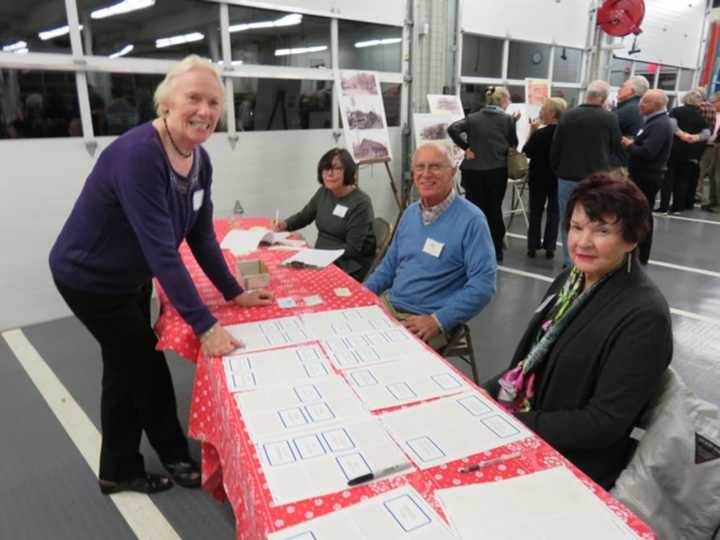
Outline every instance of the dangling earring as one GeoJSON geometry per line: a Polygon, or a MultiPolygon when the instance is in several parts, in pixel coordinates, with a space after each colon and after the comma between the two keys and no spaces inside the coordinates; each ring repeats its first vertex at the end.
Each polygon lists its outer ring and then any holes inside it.
{"type": "Polygon", "coordinates": [[[632,265],[632,251],[627,253],[627,262],[626,273],[630,274],[631,273],[632,265]]]}

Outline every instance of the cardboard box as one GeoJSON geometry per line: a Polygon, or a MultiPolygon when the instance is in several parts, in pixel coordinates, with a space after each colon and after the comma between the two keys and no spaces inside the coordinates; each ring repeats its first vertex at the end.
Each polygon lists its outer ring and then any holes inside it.
{"type": "Polygon", "coordinates": [[[270,280],[270,276],[267,266],[259,259],[239,261],[236,264],[236,274],[239,282],[243,289],[248,290],[261,288],[269,286],[270,280]]]}

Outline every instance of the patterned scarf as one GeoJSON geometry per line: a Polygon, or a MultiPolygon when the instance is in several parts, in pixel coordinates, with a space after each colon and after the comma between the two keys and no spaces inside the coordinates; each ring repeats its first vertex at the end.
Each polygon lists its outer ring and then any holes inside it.
{"type": "Polygon", "coordinates": [[[507,372],[499,379],[500,389],[497,400],[514,412],[526,412],[531,410],[537,370],[547,357],[548,353],[558,338],[598,287],[615,272],[610,272],[588,289],[583,292],[584,274],[574,266],[546,318],[541,324],[536,337],[535,343],[525,358],[507,372]]]}

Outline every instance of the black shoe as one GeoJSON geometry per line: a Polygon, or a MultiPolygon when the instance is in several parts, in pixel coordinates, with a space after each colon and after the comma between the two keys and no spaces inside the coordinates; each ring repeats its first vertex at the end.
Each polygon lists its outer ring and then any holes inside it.
{"type": "Polygon", "coordinates": [[[714,207],[708,204],[706,205],[702,205],[701,208],[704,211],[711,213],[715,213],[714,207]]]}
{"type": "Polygon", "coordinates": [[[528,249],[527,252],[527,257],[531,258],[535,258],[536,256],[536,250],[534,249],[528,249]]]}
{"type": "Polygon", "coordinates": [[[504,257],[502,253],[497,255],[496,256],[496,262],[498,263],[502,263],[504,257]]]}
{"type": "Polygon", "coordinates": [[[546,250],[545,258],[549,260],[554,258],[554,256],[555,252],[552,250],[546,250]]]}
{"type": "Polygon", "coordinates": [[[668,212],[668,208],[666,207],[658,207],[653,209],[653,212],[658,213],[666,213],[668,212]]]}
{"type": "Polygon", "coordinates": [[[173,487],[173,482],[166,476],[154,474],[145,474],[145,476],[126,481],[114,482],[99,479],[98,482],[102,494],[108,495],[125,491],[130,491],[148,494],[158,493],[169,489],[173,487]]]}
{"type": "Polygon", "coordinates": [[[186,488],[199,488],[201,484],[201,473],[199,465],[195,461],[188,457],[186,461],[180,461],[172,463],[163,463],[163,465],[171,476],[175,483],[186,488]]]}

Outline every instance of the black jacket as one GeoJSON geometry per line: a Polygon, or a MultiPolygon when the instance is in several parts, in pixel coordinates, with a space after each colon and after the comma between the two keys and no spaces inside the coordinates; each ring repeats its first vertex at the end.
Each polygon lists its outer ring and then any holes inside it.
{"type": "MultiPolygon", "coordinates": [[[[674,108],[670,111],[669,116],[676,119],[678,128],[690,134],[697,134],[708,127],[699,107],[693,106],[680,106],[674,108]]],[[[701,141],[696,143],[687,143],[677,138],[674,139],[670,160],[676,163],[699,159],[705,148],[705,143],[701,141]]]]}
{"type": "MultiPolygon", "coordinates": [[[[670,313],[665,299],[635,260],[630,274],[623,267],[606,281],[560,335],[538,372],[532,411],[515,414],[519,419],[603,487],[609,490],[626,464],[632,447],[629,435],[639,415],[655,391],[672,357],[673,345],[670,313]]],[[[515,366],[529,352],[539,326],[549,310],[549,305],[533,317],[515,352],[511,366],[515,366]]],[[[546,296],[558,293],[569,274],[567,270],[560,275],[550,287],[546,296]]],[[[481,385],[495,397],[498,390],[498,376],[481,385]]]]}
{"type": "MultiPolygon", "coordinates": [[[[643,126],[644,120],[639,108],[640,96],[634,96],[619,104],[614,112],[618,120],[620,131],[622,135],[634,138],[643,126]]],[[[628,155],[626,149],[622,152],[611,157],[611,164],[619,166],[628,166],[628,155]]]]}
{"type": "Polygon", "coordinates": [[[557,178],[554,173],[550,165],[550,151],[556,126],[552,124],[540,128],[529,137],[522,150],[530,160],[529,167],[529,183],[532,185],[550,185],[557,182],[557,178]]]}
{"type": "Polygon", "coordinates": [[[670,155],[674,137],[671,122],[667,113],[663,113],[650,117],[635,138],[634,144],[628,147],[629,158],[629,170],[631,177],[635,174],[640,175],[658,175],[664,173],[667,169],[667,163],[670,155]]]}
{"type": "Polygon", "coordinates": [[[453,123],[447,129],[448,134],[455,144],[464,150],[470,147],[476,156],[473,160],[465,159],[460,166],[461,170],[493,170],[507,167],[507,152],[509,147],[517,147],[518,143],[515,122],[512,117],[497,107],[490,106],[469,115],[466,118],[453,123]],[[465,134],[465,139],[460,135],[465,134]]]}
{"type": "Polygon", "coordinates": [[[599,105],[583,104],[564,113],[555,131],[551,153],[551,166],[559,179],[578,181],[594,173],[609,170],[611,163],[611,155],[620,155],[623,151],[621,144],[621,135],[617,118],[614,114],[604,109],[599,105]]]}

